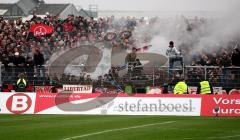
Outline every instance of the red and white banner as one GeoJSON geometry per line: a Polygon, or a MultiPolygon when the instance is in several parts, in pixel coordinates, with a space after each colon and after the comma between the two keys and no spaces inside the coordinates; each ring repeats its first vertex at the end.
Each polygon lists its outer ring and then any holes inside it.
{"type": "Polygon", "coordinates": [[[36,95],[35,93],[2,93],[4,92],[0,93],[0,114],[34,114],[35,103],[36,95]]]}
{"type": "Polygon", "coordinates": [[[43,36],[48,34],[52,34],[54,29],[53,26],[49,26],[45,24],[35,24],[31,25],[31,26],[29,30],[29,33],[34,33],[32,34],[36,37],[43,36]]]}
{"type": "Polygon", "coordinates": [[[39,94],[42,93],[52,93],[52,90],[53,86],[35,86],[35,92],[39,94]]]}
{"type": "Polygon", "coordinates": [[[72,94],[52,93],[13,93],[0,93],[0,113],[3,114],[20,114],[24,113],[29,114],[88,114],[121,115],[164,115],[187,116],[240,116],[240,95],[188,95],[158,94],[136,94],[132,95],[120,94],[112,94],[98,93],[88,94],[76,93],[72,94]]]}
{"type": "Polygon", "coordinates": [[[92,93],[92,88],[93,90],[92,85],[63,85],[63,91],[71,91],[71,93],[92,93]]]}
{"type": "Polygon", "coordinates": [[[204,95],[206,96],[202,96],[201,116],[240,116],[240,96],[238,95],[204,95]]]}
{"type": "Polygon", "coordinates": [[[114,95],[105,96],[101,94],[60,94],[62,95],[57,94],[53,94],[43,95],[37,94],[38,96],[35,113],[40,114],[94,114],[101,115],[99,114],[110,115],[166,115],[189,116],[200,116],[201,110],[201,98],[197,97],[187,97],[165,96],[160,97],[155,95],[150,96],[139,94],[133,96],[129,96],[124,94],[114,95]],[[45,100],[45,104],[41,103],[45,100]]]}

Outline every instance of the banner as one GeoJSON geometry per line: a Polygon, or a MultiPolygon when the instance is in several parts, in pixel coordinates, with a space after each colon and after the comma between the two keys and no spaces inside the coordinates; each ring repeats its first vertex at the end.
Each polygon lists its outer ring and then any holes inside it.
{"type": "Polygon", "coordinates": [[[188,95],[158,94],[134,94],[130,95],[124,94],[111,94],[101,93],[85,94],[79,93],[69,94],[41,92],[37,93],[22,93],[4,92],[0,92],[0,114],[84,114],[107,115],[163,115],[186,116],[240,116],[240,95],[188,95]]]}
{"type": "Polygon", "coordinates": [[[34,37],[38,37],[43,36],[48,34],[52,34],[54,29],[52,26],[49,26],[45,24],[35,24],[31,25],[31,26],[29,30],[29,33],[33,35],[34,37]]]}
{"type": "Polygon", "coordinates": [[[125,95],[125,94],[102,96],[102,94],[60,94],[62,95],[54,94],[50,94],[46,95],[37,94],[36,111],[35,113],[40,114],[85,114],[108,115],[165,115],[188,116],[200,116],[201,106],[201,97],[187,97],[165,96],[159,97],[155,95],[147,96],[142,94],[138,94],[131,96],[125,95]],[[47,101],[47,103],[42,104],[43,101],[47,101]]]}
{"type": "Polygon", "coordinates": [[[240,96],[238,95],[204,95],[206,96],[202,96],[202,103],[201,112],[201,116],[240,116],[240,96]]]}
{"type": "Polygon", "coordinates": [[[0,95],[0,114],[34,114],[35,103],[36,95],[35,93],[15,93],[11,92],[9,93],[5,92],[1,92],[0,95]]]}
{"type": "Polygon", "coordinates": [[[92,89],[93,89],[92,85],[63,85],[63,91],[72,91],[69,93],[92,93],[92,89]]]}
{"type": "Polygon", "coordinates": [[[52,93],[52,88],[55,86],[35,86],[35,92],[39,94],[40,93],[52,93]]]}
{"type": "Polygon", "coordinates": [[[234,89],[233,89],[229,91],[229,95],[240,95],[240,90],[234,89]]]}

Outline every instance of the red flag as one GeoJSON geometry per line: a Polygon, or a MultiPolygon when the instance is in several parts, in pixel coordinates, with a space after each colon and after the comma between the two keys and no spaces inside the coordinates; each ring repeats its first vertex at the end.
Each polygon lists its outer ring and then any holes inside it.
{"type": "Polygon", "coordinates": [[[52,26],[49,26],[45,24],[35,24],[31,25],[31,26],[29,30],[29,33],[31,33],[36,37],[43,36],[48,34],[52,34],[54,29],[52,26]]]}
{"type": "Polygon", "coordinates": [[[145,46],[144,45],[143,50],[148,50],[149,46],[145,46]]]}
{"type": "Polygon", "coordinates": [[[73,30],[73,25],[70,23],[64,23],[63,26],[63,28],[65,32],[69,32],[73,30]]]}
{"type": "Polygon", "coordinates": [[[148,46],[144,46],[140,48],[136,48],[136,52],[143,52],[148,50],[150,46],[151,47],[153,45],[146,45],[148,46]]]}

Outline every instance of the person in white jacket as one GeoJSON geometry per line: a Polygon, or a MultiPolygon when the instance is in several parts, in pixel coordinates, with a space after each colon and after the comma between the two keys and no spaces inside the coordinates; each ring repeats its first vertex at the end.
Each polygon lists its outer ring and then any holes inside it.
{"type": "Polygon", "coordinates": [[[171,71],[173,68],[174,62],[179,61],[180,61],[180,62],[183,67],[183,59],[180,52],[174,47],[174,43],[175,42],[171,41],[169,43],[169,48],[167,49],[166,54],[169,58],[169,76],[172,76],[172,72],[171,71]]]}

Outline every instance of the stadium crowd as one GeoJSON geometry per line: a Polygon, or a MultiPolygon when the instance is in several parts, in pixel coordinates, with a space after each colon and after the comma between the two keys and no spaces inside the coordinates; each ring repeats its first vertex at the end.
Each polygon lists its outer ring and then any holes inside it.
{"type": "MultiPolygon", "coordinates": [[[[0,60],[5,68],[5,72],[9,74],[9,66],[13,65],[20,69],[20,72],[29,72],[36,73],[36,76],[44,76],[44,72],[43,66],[53,53],[59,50],[74,47],[80,42],[86,41],[93,42],[109,42],[114,47],[128,48],[133,46],[137,46],[139,41],[145,42],[150,41],[153,36],[158,33],[150,32],[140,36],[136,35],[140,32],[136,28],[136,27],[148,30],[157,23],[159,19],[153,18],[149,20],[130,18],[131,17],[117,19],[113,16],[111,17],[94,19],[95,18],[86,18],[78,16],[69,15],[67,19],[61,19],[56,16],[47,15],[47,16],[43,18],[34,15],[31,19],[23,21],[23,17],[20,17],[15,20],[9,19],[7,20],[0,16],[0,60]],[[53,34],[39,37],[33,37],[28,32],[31,26],[37,23],[41,23],[52,26],[54,29],[53,34]],[[116,37],[116,32],[120,33],[120,37],[116,37]],[[123,35],[121,31],[126,31],[123,35]],[[133,33],[134,37],[131,37],[133,33]]],[[[240,66],[238,59],[240,54],[239,47],[235,40],[226,45],[229,47],[220,46],[213,50],[209,54],[209,50],[201,50],[201,52],[190,58],[192,59],[187,58],[186,65],[195,66],[218,66],[223,67],[236,66],[240,66]]],[[[80,77],[65,75],[61,75],[63,76],[55,75],[47,77],[53,81],[61,81],[77,83],[91,83],[92,81],[91,76],[82,74],[80,77]]],[[[207,19],[195,19],[195,21],[191,21],[184,17],[181,17],[187,26],[182,27],[185,32],[192,32],[203,24],[208,24],[207,19]]],[[[192,48],[193,49],[191,45],[182,43],[178,46],[184,54],[188,54],[192,48]]],[[[219,73],[228,73],[225,71],[218,70],[209,71],[210,78],[214,79],[219,78],[214,75],[222,75],[219,73]]],[[[193,68],[189,70],[189,75],[199,74],[203,73],[203,69],[199,68],[193,68]]],[[[104,76],[98,78],[100,79],[104,78],[104,76]]],[[[164,20],[162,23],[166,24],[164,20]]]]}
{"type": "Polygon", "coordinates": [[[133,29],[133,26],[136,26],[136,20],[129,18],[125,19],[127,25],[119,25],[123,24],[124,20],[119,20],[118,24],[113,23],[114,21],[114,17],[102,18],[95,20],[91,18],[86,19],[82,17],[76,17],[70,14],[67,19],[60,19],[56,16],[47,16],[42,18],[35,16],[29,20],[23,21],[22,16],[15,20],[6,20],[1,17],[0,20],[0,44],[1,62],[6,66],[11,62],[17,66],[24,65],[24,62],[29,61],[33,62],[31,64],[39,65],[43,65],[38,60],[38,58],[33,59],[33,55],[39,53],[44,55],[45,61],[48,60],[53,52],[59,49],[69,47],[73,47],[77,42],[82,41],[103,41],[105,35],[107,31],[112,30],[112,31],[119,30],[123,31],[133,29]],[[29,35],[28,32],[31,25],[38,23],[42,23],[48,25],[54,26],[54,32],[49,36],[44,36],[36,38],[29,35]],[[20,62],[15,62],[14,57],[16,55],[22,56],[17,59],[20,62]]]}

